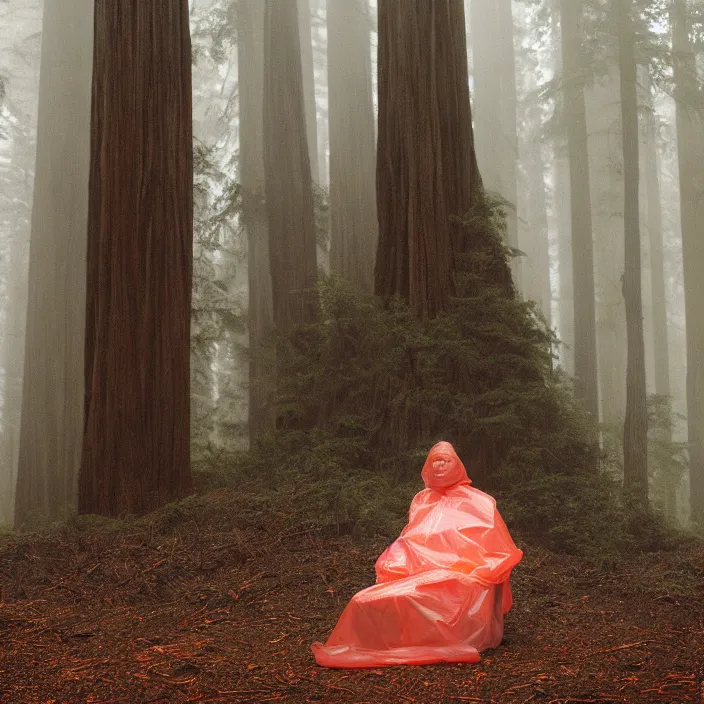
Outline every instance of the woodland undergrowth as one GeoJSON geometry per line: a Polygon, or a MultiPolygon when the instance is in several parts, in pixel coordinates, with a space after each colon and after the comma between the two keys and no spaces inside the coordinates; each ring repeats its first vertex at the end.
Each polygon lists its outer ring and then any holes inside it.
{"type": "Polygon", "coordinates": [[[419,473],[430,445],[442,439],[454,443],[476,487],[496,495],[502,512],[513,532],[549,549],[603,559],[625,551],[667,548],[681,539],[656,512],[635,514],[622,497],[617,473],[598,469],[613,464],[595,442],[595,429],[573,398],[569,378],[554,368],[557,340],[533,304],[513,295],[499,275],[512,253],[502,245],[501,231],[503,220],[500,204],[488,200],[464,222],[475,239],[471,254],[463,256],[457,276],[459,294],[448,311],[431,321],[420,321],[400,298],[384,304],[373,296],[360,294],[332,276],[322,280],[318,288],[318,321],[277,342],[278,430],[260,438],[252,449],[226,466],[200,475],[207,486],[220,481],[238,481],[245,497],[267,491],[296,524],[314,523],[340,533],[396,535],[405,521],[409,500],[422,486],[419,473]]]}
{"type": "MultiPolygon", "coordinates": [[[[645,515],[631,510],[620,489],[618,442],[613,431],[600,449],[594,427],[574,399],[569,378],[555,366],[558,341],[533,304],[521,300],[502,276],[511,253],[503,244],[501,203],[487,201],[464,222],[474,239],[472,254],[462,257],[457,277],[459,294],[445,313],[429,321],[420,321],[400,298],[386,302],[355,291],[335,277],[322,278],[317,290],[318,316],[315,323],[295,330],[288,338],[272,339],[269,352],[277,357],[277,430],[259,437],[249,452],[200,455],[193,466],[199,494],[143,518],[162,535],[182,528],[184,523],[198,526],[214,525],[248,533],[314,531],[365,538],[393,539],[404,525],[412,496],[423,487],[419,474],[430,446],[441,439],[454,443],[475,486],[492,494],[517,541],[604,562],[626,552],[665,550],[692,539],[672,529],[655,510],[645,515]],[[229,492],[225,504],[218,489],[229,492]]],[[[655,426],[654,459],[670,473],[679,472],[682,447],[663,439],[662,420],[655,426]]],[[[63,530],[130,531],[135,522],[68,516],[63,530]]],[[[660,480],[657,471],[652,478],[655,489],[660,480]]]]}

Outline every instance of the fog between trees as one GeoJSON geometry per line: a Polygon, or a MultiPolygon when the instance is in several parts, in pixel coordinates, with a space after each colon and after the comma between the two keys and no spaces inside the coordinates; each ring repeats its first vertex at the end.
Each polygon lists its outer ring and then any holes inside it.
{"type": "Polygon", "coordinates": [[[195,464],[233,452],[275,425],[275,349],[265,344],[274,329],[285,331],[315,319],[315,302],[304,291],[330,271],[363,292],[403,296],[420,317],[433,318],[455,294],[451,275],[455,254],[472,249],[451,217],[467,214],[476,190],[503,204],[514,286],[556,332],[554,371],[572,376],[575,396],[594,421],[593,434],[605,452],[596,470],[621,475],[638,501],[650,502],[679,524],[704,520],[704,162],[704,8],[700,0],[464,0],[309,0],[169,0],[163,35],[148,37],[114,0],[7,0],[0,5],[0,522],[9,526],[39,515],[57,519],[71,510],[144,512],[184,493],[190,485],[189,453],[195,464]],[[123,23],[125,36],[108,33],[111,23],[123,23]]]}

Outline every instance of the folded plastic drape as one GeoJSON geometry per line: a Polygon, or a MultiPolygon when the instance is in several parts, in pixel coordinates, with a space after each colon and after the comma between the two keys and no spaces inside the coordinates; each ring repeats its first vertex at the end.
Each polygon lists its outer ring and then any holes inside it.
{"type": "Polygon", "coordinates": [[[503,636],[503,617],[513,604],[509,581],[512,570],[522,558],[522,553],[515,545],[492,497],[472,487],[464,466],[450,444],[443,442],[432,447],[422,472],[426,489],[417,494],[410,507],[408,523],[397,540],[386,549],[376,562],[377,584],[356,594],[345,609],[326,644],[316,643],[312,646],[318,664],[328,667],[357,668],[407,664],[429,664],[441,662],[478,662],[480,650],[499,646],[503,636]]]}

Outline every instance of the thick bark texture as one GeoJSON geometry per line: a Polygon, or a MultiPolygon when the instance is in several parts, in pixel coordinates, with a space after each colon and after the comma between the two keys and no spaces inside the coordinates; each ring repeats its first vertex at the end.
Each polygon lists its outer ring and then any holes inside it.
{"type": "Polygon", "coordinates": [[[574,350],[575,394],[596,423],[599,417],[596,352],[596,331],[592,229],[587,128],[582,74],[583,68],[583,56],[579,26],[579,3],[574,0],[561,0],[561,38],[565,93],[565,114],[567,125],[570,183],[572,265],[574,300],[574,350]]]}
{"type": "MultiPolygon", "coordinates": [[[[433,317],[445,309],[456,288],[454,277],[456,255],[476,247],[470,232],[450,218],[466,214],[483,191],[475,156],[468,86],[464,6],[462,0],[433,0],[415,4],[412,12],[405,0],[379,0],[379,131],[377,157],[377,195],[379,226],[379,242],[375,274],[375,292],[385,299],[399,293],[422,318],[433,317]]],[[[492,282],[512,290],[510,273],[504,260],[497,260],[492,282]]]]}
{"type": "Polygon", "coordinates": [[[330,261],[331,269],[362,291],[369,292],[373,290],[377,232],[375,177],[376,161],[371,69],[370,26],[368,0],[328,0],[327,16],[328,34],[328,81],[330,137],[330,222],[331,244],[330,261]]]}
{"type": "Polygon", "coordinates": [[[269,256],[269,236],[265,200],[265,182],[263,148],[264,22],[264,6],[260,0],[241,0],[238,4],[238,48],[240,119],[240,181],[243,192],[243,220],[247,235],[249,295],[248,313],[249,331],[249,435],[251,441],[263,432],[273,429],[275,420],[273,390],[274,372],[266,346],[273,327],[271,280],[269,256]]]}
{"type": "Polygon", "coordinates": [[[642,508],[648,505],[648,483],[647,432],[648,428],[641,271],[641,251],[639,201],[639,139],[637,85],[637,68],[635,54],[635,34],[631,15],[632,9],[630,0],[619,0],[619,57],[623,143],[624,183],[625,270],[623,290],[626,310],[627,336],[626,411],[624,430],[624,489],[642,508]]]}
{"type": "Polygon", "coordinates": [[[113,515],[128,513],[142,514],[184,495],[191,487],[189,371],[193,228],[192,204],[193,176],[191,96],[191,57],[187,0],[97,0],[95,7],[95,34],[89,215],[86,338],[86,408],[83,456],[79,481],[79,512],[113,515]]]}
{"type": "Polygon", "coordinates": [[[687,345],[687,411],[690,473],[690,519],[704,526],[704,277],[701,272],[704,261],[704,139],[704,119],[691,108],[696,99],[701,100],[701,88],[697,88],[695,54],[689,35],[688,6],[686,0],[673,0],[671,18],[673,30],[674,74],[676,87],[677,133],[680,185],[683,254],[687,345]]]}
{"type": "Polygon", "coordinates": [[[84,402],[83,373],[85,310],[85,286],[90,136],[93,0],[47,0],[44,4],[35,180],[30,255],[22,414],[15,516],[16,523],[22,523],[31,512],[55,520],[61,510],[75,505],[78,472],[81,458],[84,402]]]}
{"type": "Polygon", "coordinates": [[[264,154],[267,216],[270,240],[270,259],[274,321],[279,330],[286,331],[297,324],[309,322],[315,317],[314,300],[310,292],[315,285],[317,276],[314,206],[305,114],[301,63],[297,0],[267,0],[265,7],[264,112],[264,154]]]}

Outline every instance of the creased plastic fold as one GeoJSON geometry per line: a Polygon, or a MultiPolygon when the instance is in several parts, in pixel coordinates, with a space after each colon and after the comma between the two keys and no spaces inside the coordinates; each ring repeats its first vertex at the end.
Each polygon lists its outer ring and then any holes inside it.
{"type": "Polygon", "coordinates": [[[344,610],[335,628],[325,644],[315,643],[312,647],[318,665],[337,668],[361,668],[397,665],[415,665],[445,662],[478,662],[480,651],[498,646],[503,638],[503,618],[513,604],[509,580],[513,569],[522,558],[522,552],[515,545],[492,497],[472,487],[465,468],[451,445],[443,442],[431,448],[422,472],[426,488],[415,496],[410,508],[408,523],[399,537],[379,557],[376,564],[377,583],[355,595],[344,610]]]}

